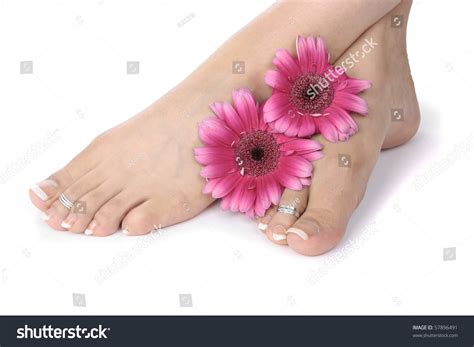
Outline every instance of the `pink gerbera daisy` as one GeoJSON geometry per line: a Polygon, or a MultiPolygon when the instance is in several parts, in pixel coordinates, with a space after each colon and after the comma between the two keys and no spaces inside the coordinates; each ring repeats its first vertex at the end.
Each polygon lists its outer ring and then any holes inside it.
{"type": "Polygon", "coordinates": [[[277,67],[276,71],[268,71],[265,76],[266,83],[274,89],[272,95],[265,104],[263,110],[265,122],[269,123],[275,130],[288,136],[295,136],[304,137],[319,133],[332,142],[340,140],[346,140],[358,130],[357,125],[348,112],[352,111],[366,116],[368,112],[367,102],[356,95],[371,86],[369,81],[351,78],[346,75],[343,68],[339,66],[335,69],[329,63],[329,57],[323,39],[311,37],[305,38],[298,36],[296,44],[297,52],[297,60],[287,50],[279,49],[272,63],[277,67]]]}
{"type": "Polygon", "coordinates": [[[243,89],[232,92],[233,105],[226,103],[215,103],[210,106],[217,117],[206,118],[199,126],[199,136],[205,147],[194,149],[195,157],[198,162],[204,166],[200,175],[208,180],[203,193],[211,193],[214,198],[222,198],[221,206],[225,210],[239,211],[253,218],[255,214],[262,217],[271,204],[279,204],[283,188],[298,190],[310,184],[312,169],[311,161],[319,159],[323,156],[321,150],[323,146],[315,140],[292,138],[273,132],[264,121],[262,112],[250,91],[243,89]]]}

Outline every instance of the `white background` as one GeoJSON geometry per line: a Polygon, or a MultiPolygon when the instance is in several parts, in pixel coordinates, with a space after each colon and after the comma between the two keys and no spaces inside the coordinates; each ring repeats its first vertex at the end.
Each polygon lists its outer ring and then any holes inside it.
{"type": "Polygon", "coordinates": [[[166,229],[161,235],[132,238],[118,233],[106,239],[51,231],[28,200],[27,187],[58,169],[101,132],[135,114],[179,82],[234,32],[270,5],[271,1],[27,1],[0,0],[0,314],[474,314],[473,285],[474,244],[472,222],[474,119],[473,41],[469,26],[472,21],[473,6],[471,1],[419,1],[414,4],[409,27],[409,54],[422,112],[422,126],[416,138],[405,146],[383,153],[370,182],[365,199],[353,217],[347,235],[339,247],[324,256],[310,258],[298,255],[288,248],[271,244],[245,216],[223,213],[215,205],[195,219],[166,229]],[[140,61],[140,74],[126,75],[126,61],[140,61]],[[33,74],[20,74],[20,61],[33,61],[33,74]],[[192,294],[193,307],[180,307],[179,294],[192,294]],[[444,261],[445,248],[456,247],[456,260],[444,261]],[[86,307],[74,306],[73,293],[85,295],[86,307]],[[107,268],[112,269],[106,280],[99,278],[107,268]]]}

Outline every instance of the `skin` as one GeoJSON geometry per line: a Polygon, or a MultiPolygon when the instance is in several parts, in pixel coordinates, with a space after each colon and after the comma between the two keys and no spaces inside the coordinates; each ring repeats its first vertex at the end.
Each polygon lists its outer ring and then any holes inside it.
{"type": "MultiPolygon", "coordinates": [[[[208,104],[214,101],[229,101],[232,89],[245,86],[253,90],[259,100],[269,97],[270,89],[263,83],[263,73],[270,68],[275,49],[283,47],[293,47],[296,34],[309,35],[321,35],[327,40],[332,63],[370,27],[376,23],[399,3],[395,0],[336,0],[305,2],[281,2],[274,5],[235,35],[185,80],[163,97],[132,118],[100,135],[67,165],[30,190],[30,198],[34,205],[43,212],[49,226],[55,229],[106,237],[121,228],[129,235],[141,235],[159,227],[163,227],[192,218],[212,203],[213,199],[201,193],[205,182],[199,175],[200,166],[194,161],[192,149],[200,144],[197,133],[197,123],[210,114],[208,104]],[[57,199],[62,191],[73,201],[86,201],[86,210],[66,209],[57,199]],[[245,61],[245,74],[231,74],[232,61],[245,61]],[[249,42],[259,50],[248,49],[249,42]],[[354,17],[353,13],[365,13],[354,17]]],[[[358,119],[362,131],[347,143],[334,145],[334,152],[353,153],[361,148],[367,149],[366,153],[354,156],[351,172],[360,171],[357,181],[351,181],[355,191],[366,185],[372,167],[383,143],[396,144],[400,140],[389,136],[392,132],[399,136],[400,131],[385,123],[381,117],[369,116],[368,120],[358,119]]],[[[316,188],[331,177],[330,150],[328,145],[325,162],[329,165],[324,169],[322,162],[315,165],[319,184],[311,186],[311,193],[319,194],[318,204],[336,198],[329,194],[325,196],[316,188]]],[[[383,114],[390,103],[406,106],[408,101],[403,97],[395,100],[374,101],[371,90],[366,96],[369,102],[374,104],[371,114],[383,114]]],[[[381,69],[375,69],[367,61],[354,68],[354,76],[376,81],[377,73],[382,76],[381,69]]],[[[303,254],[316,254],[315,249],[296,245],[299,241],[288,235],[287,241],[290,247],[303,254]]],[[[338,213],[328,217],[327,221],[340,218],[345,224],[349,214],[349,205],[344,216],[338,213]]],[[[318,208],[310,198],[307,213],[318,208]]],[[[389,79],[378,82],[373,86],[387,87],[389,79]]],[[[318,225],[325,225],[326,221],[318,217],[318,225]]],[[[302,196],[301,212],[307,200],[302,196]]],[[[329,215],[331,205],[324,205],[329,215]]],[[[285,199],[292,192],[285,192],[285,199]]],[[[394,78],[400,77],[394,70],[394,78]]],[[[407,123],[396,126],[407,127],[407,123]]]]}
{"type": "Polygon", "coordinates": [[[325,145],[325,158],[313,163],[315,175],[310,188],[300,191],[285,190],[280,204],[293,204],[301,213],[300,219],[288,214],[276,213],[274,206],[259,222],[259,228],[264,230],[269,240],[278,244],[288,245],[297,252],[306,255],[319,255],[333,248],[343,236],[350,218],[362,199],[369,179],[381,150],[402,145],[414,136],[419,126],[419,110],[406,52],[406,24],[401,28],[392,28],[391,23],[392,15],[403,15],[407,20],[411,3],[403,2],[359,38],[344,54],[336,64],[340,64],[352,54],[357,51],[361,52],[366,39],[373,38],[378,45],[348,72],[352,77],[369,79],[372,83],[372,87],[361,95],[369,103],[369,113],[368,117],[356,116],[360,131],[348,141],[331,144],[320,136],[314,136],[325,145]],[[404,109],[404,121],[393,121],[391,109],[404,109]],[[344,166],[344,159],[339,155],[350,155],[351,159],[350,167],[344,166]]]}

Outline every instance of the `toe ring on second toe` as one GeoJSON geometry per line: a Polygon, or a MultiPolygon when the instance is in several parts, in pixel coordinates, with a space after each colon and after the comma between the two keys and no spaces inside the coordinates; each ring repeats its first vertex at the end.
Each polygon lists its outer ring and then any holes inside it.
{"type": "Polygon", "coordinates": [[[59,202],[65,207],[69,210],[74,206],[74,202],[69,199],[64,193],[61,193],[59,197],[59,202]]]}
{"type": "Polygon", "coordinates": [[[297,218],[299,218],[300,215],[295,206],[289,205],[279,205],[277,211],[278,212],[280,213],[292,215],[296,217],[297,218]]]}

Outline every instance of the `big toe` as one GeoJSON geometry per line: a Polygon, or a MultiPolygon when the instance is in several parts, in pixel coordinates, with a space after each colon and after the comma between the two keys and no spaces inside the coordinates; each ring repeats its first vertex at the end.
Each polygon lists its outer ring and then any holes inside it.
{"type": "Polygon", "coordinates": [[[287,239],[287,232],[292,226],[306,207],[308,198],[308,189],[304,188],[303,190],[297,191],[286,189],[282,195],[279,206],[275,211],[271,218],[265,231],[268,239],[273,242],[279,244],[287,244],[286,237],[287,239]]]}
{"type": "Polygon", "coordinates": [[[314,256],[322,254],[330,250],[336,246],[344,235],[347,223],[347,216],[337,215],[334,211],[318,208],[308,208],[300,218],[287,232],[287,242],[290,248],[303,255],[314,256]]]}
{"type": "Polygon", "coordinates": [[[64,168],[44,180],[31,186],[29,189],[29,196],[31,201],[35,207],[44,212],[49,209],[58,198],[60,193],[70,186],[73,180],[70,174],[64,168]]]}

